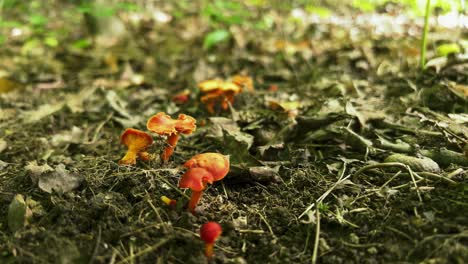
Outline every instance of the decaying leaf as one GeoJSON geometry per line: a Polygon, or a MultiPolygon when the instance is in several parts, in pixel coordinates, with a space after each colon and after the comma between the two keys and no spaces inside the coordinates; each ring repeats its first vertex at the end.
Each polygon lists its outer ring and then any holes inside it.
{"type": "Polygon", "coordinates": [[[0,138],[0,153],[1,153],[6,149],[8,145],[6,141],[0,138]]]}
{"type": "Polygon", "coordinates": [[[277,166],[273,168],[266,166],[253,166],[255,167],[250,167],[249,170],[250,175],[254,181],[261,182],[278,182],[280,178],[279,174],[279,170],[280,166],[277,166]]]}
{"type": "Polygon", "coordinates": [[[38,165],[37,162],[38,161],[32,161],[28,163],[28,165],[24,168],[30,173],[30,177],[33,183],[36,184],[38,183],[39,177],[40,176],[45,173],[54,171],[54,169],[47,164],[42,165],[38,165]]]}
{"type": "Polygon", "coordinates": [[[7,120],[12,118],[16,116],[17,110],[12,108],[1,109],[0,107],[0,120],[7,120]]]}
{"type": "Polygon", "coordinates": [[[0,170],[4,169],[5,168],[9,165],[8,163],[1,160],[0,161],[0,170]]]}
{"type": "Polygon", "coordinates": [[[83,131],[80,127],[73,126],[72,130],[70,131],[65,131],[61,133],[53,135],[50,141],[52,146],[60,146],[66,144],[71,144],[69,143],[77,144],[81,143],[83,140],[83,131]]]}
{"type": "Polygon", "coordinates": [[[98,88],[95,86],[91,86],[91,87],[83,89],[79,92],[75,94],[71,94],[67,96],[66,100],[66,104],[68,108],[73,112],[71,113],[79,113],[84,111],[84,102],[91,97],[96,90],[98,88]]]}
{"type": "Polygon", "coordinates": [[[81,183],[84,179],[83,177],[75,173],[71,173],[67,170],[63,164],[59,164],[55,169],[55,171],[53,172],[40,175],[38,183],[39,188],[44,191],[48,193],[52,193],[54,191],[60,193],[65,193],[73,190],[77,188],[81,183]]]}
{"type": "Polygon", "coordinates": [[[399,162],[407,165],[413,170],[418,172],[422,171],[423,172],[432,172],[436,173],[440,171],[439,165],[431,159],[426,157],[423,157],[419,158],[402,154],[392,154],[385,159],[385,162],[399,162]]]}
{"type": "Polygon", "coordinates": [[[22,87],[22,85],[18,83],[8,79],[4,77],[1,77],[0,80],[0,94],[5,93],[7,93],[13,91],[22,87]]]}
{"type": "Polygon", "coordinates": [[[16,194],[9,206],[8,211],[8,225],[11,231],[15,232],[28,224],[28,220],[32,217],[32,212],[27,205],[25,200],[24,199],[23,195],[19,194],[16,194]]]}
{"type": "Polygon", "coordinates": [[[127,103],[126,101],[119,97],[115,91],[112,90],[108,91],[106,95],[106,99],[109,104],[112,108],[115,111],[121,116],[124,118],[114,116],[113,119],[120,123],[125,127],[133,127],[140,123],[142,119],[142,117],[138,115],[133,115],[126,110],[127,103]]]}
{"type": "Polygon", "coordinates": [[[211,125],[208,131],[207,136],[208,137],[218,138],[223,137],[223,130],[232,131],[240,131],[239,127],[235,121],[231,119],[222,117],[212,117],[208,119],[210,120],[211,125]]]}
{"type": "Polygon", "coordinates": [[[41,105],[38,109],[27,111],[23,113],[23,119],[25,123],[33,123],[38,121],[45,117],[49,116],[62,109],[65,104],[64,102],[58,102],[60,103],[51,104],[47,104],[41,105]]]}

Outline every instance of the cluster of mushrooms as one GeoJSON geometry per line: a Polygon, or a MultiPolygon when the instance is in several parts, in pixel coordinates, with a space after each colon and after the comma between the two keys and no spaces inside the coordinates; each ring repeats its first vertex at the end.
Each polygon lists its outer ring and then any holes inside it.
{"type": "MultiPolygon", "coordinates": [[[[228,174],[230,166],[229,157],[218,153],[203,153],[194,156],[182,165],[188,169],[182,176],[179,182],[179,188],[192,189],[191,197],[186,208],[193,214],[195,214],[195,209],[207,185],[221,180],[228,174]]],[[[179,138],[180,134],[191,134],[196,128],[196,121],[193,117],[180,113],[177,119],[173,119],[162,111],[154,115],[148,120],[147,125],[148,130],[161,136],[167,136],[167,145],[161,155],[162,162],[167,162],[173,153],[179,138]]],[[[127,146],[127,151],[125,155],[118,163],[122,165],[135,165],[138,158],[145,161],[150,160],[152,155],[147,152],[148,147],[153,143],[153,139],[151,135],[139,129],[127,128],[121,136],[121,143],[127,146]]],[[[206,242],[205,255],[210,259],[213,255],[213,249],[214,243],[223,230],[217,222],[208,222],[201,227],[200,232],[200,238],[206,242]]],[[[175,205],[176,201],[164,196],[162,196],[162,201],[169,205],[175,205]]]]}
{"type": "MultiPolygon", "coordinates": [[[[245,90],[253,92],[254,88],[253,81],[249,76],[237,74],[225,80],[221,79],[213,79],[204,81],[198,84],[199,89],[202,94],[200,98],[202,103],[206,106],[207,111],[212,115],[215,111],[216,105],[220,105],[221,110],[227,110],[230,104],[232,105],[234,101],[234,97],[245,90]]],[[[185,90],[171,97],[173,101],[178,104],[184,104],[189,100],[190,90],[185,90]]]]}

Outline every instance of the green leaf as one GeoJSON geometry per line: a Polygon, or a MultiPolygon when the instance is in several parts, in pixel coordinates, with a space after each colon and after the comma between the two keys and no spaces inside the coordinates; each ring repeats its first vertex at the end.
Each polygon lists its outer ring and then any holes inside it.
{"type": "Polygon", "coordinates": [[[313,14],[319,15],[318,16],[323,18],[327,18],[331,16],[331,11],[328,9],[323,7],[315,6],[310,6],[306,8],[307,11],[313,14]]]}
{"type": "Polygon", "coordinates": [[[35,26],[41,26],[45,25],[48,21],[49,20],[45,17],[41,15],[31,15],[28,20],[29,20],[30,23],[35,26]]]}
{"type": "Polygon", "coordinates": [[[59,43],[57,39],[54,37],[46,37],[44,41],[46,45],[50,46],[51,47],[57,47],[59,43]]]}
{"type": "Polygon", "coordinates": [[[446,56],[450,54],[454,54],[462,52],[461,51],[460,46],[456,43],[450,43],[446,44],[443,44],[437,47],[437,52],[439,56],[446,56]]]}
{"type": "Polygon", "coordinates": [[[91,46],[92,42],[91,40],[87,39],[81,39],[79,40],[78,40],[72,43],[72,47],[79,49],[84,49],[90,46],[91,46]]]}
{"type": "Polygon", "coordinates": [[[205,36],[203,46],[204,49],[208,49],[219,44],[220,43],[228,40],[231,36],[230,32],[226,30],[220,29],[222,30],[216,30],[209,33],[205,36]]]}

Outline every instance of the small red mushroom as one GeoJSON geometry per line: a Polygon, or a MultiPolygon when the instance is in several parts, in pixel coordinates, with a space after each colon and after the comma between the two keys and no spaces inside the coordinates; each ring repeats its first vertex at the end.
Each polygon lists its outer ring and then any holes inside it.
{"type": "Polygon", "coordinates": [[[179,185],[180,188],[188,188],[192,190],[191,198],[188,205],[188,210],[190,210],[193,214],[197,205],[207,184],[211,184],[215,181],[221,180],[226,176],[229,171],[229,157],[216,153],[202,153],[204,154],[199,154],[193,157],[183,165],[188,168],[189,168],[180,180],[179,185]]]}
{"type": "Polygon", "coordinates": [[[168,145],[163,152],[162,159],[164,162],[168,161],[170,157],[173,153],[178,141],[180,134],[191,134],[196,128],[196,121],[193,117],[183,114],[179,114],[177,121],[173,119],[168,115],[163,112],[160,112],[150,118],[147,123],[147,129],[162,136],[168,136],[167,141],[168,145]]]}
{"type": "Polygon", "coordinates": [[[144,160],[149,160],[149,155],[145,150],[154,142],[151,136],[145,132],[135,129],[131,128],[127,128],[121,136],[121,144],[127,145],[128,149],[127,152],[123,158],[119,162],[119,164],[124,165],[132,165],[136,164],[136,160],[137,156],[144,160]]]}
{"type": "Polygon", "coordinates": [[[190,98],[189,99],[190,91],[191,90],[186,89],[181,92],[178,93],[172,97],[172,101],[177,104],[183,104],[187,103],[190,98]]]}
{"type": "Polygon", "coordinates": [[[213,249],[215,241],[218,239],[222,232],[222,228],[221,227],[217,222],[211,221],[202,225],[200,229],[200,237],[205,243],[205,256],[210,259],[213,255],[213,249]]]}
{"type": "Polygon", "coordinates": [[[213,177],[210,172],[203,168],[191,168],[184,174],[180,180],[179,185],[180,188],[188,188],[192,191],[190,200],[187,207],[190,212],[195,213],[195,209],[200,199],[207,184],[213,184],[213,177]]]}

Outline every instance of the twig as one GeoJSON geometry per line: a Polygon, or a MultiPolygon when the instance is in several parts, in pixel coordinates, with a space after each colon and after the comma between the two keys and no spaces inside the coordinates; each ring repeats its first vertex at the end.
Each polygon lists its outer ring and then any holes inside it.
{"type": "Polygon", "coordinates": [[[135,254],[130,254],[130,256],[125,258],[118,262],[116,263],[118,264],[122,264],[129,261],[133,261],[136,258],[151,252],[156,250],[161,246],[168,242],[172,239],[172,237],[168,237],[168,238],[163,239],[157,243],[144,249],[140,251],[135,254]]]}
{"type": "Polygon", "coordinates": [[[148,192],[145,189],[145,191],[147,195],[147,201],[155,213],[159,221],[162,226],[165,233],[167,233],[168,230],[167,229],[166,223],[162,220],[161,215],[160,215],[158,210],[154,205],[152,202],[148,192]]]}
{"type": "Polygon", "coordinates": [[[98,227],[98,238],[97,236],[95,247],[94,247],[92,255],[88,263],[91,264],[93,263],[95,259],[99,249],[99,245],[101,241],[101,237],[102,229],[100,225],[98,227]]]}
{"type": "Polygon", "coordinates": [[[398,167],[404,169],[408,172],[411,177],[412,181],[415,186],[418,197],[420,201],[421,202],[422,202],[422,198],[420,194],[419,189],[417,185],[416,178],[418,178],[418,180],[423,179],[422,177],[413,172],[409,166],[405,164],[397,162],[390,162],[386,163],[381,163],[368,165],[363,167],[357,171],[354,175],[355,178],[365,171],[370,169],[379,168],[394,167],[398,167]]]}
{"type": "Polygon", "coordinates": [[[318,248],[319,244],[320,232],[320,215],[319,210],[320,209],[316,208],[316,230],[314,246],[313,251],[311,262],[312,264],[316,264],[317,260],[318,248]]]}
{"type": "Polygon", "coordinates": [[[346,170],[346,164],[348,163],[343,163],[343,168],[339,178],[337,182],[329,189],[324,193],[313,203],[306,208],[301,214],[298,218],[300,218],[306,214],[317,204],[322,202],[337,186],[352,176],[350,175],[349,175],[343,178],[344,175],[346,170]]]}
{"type": "Polygon", "coordinates": [[[257,213],[266,225],[269,231],[273,237],[276,237],[273,231],[271,226],[270,225],[267,221],[265,217],[262,214],[258,212],[259,213],[257,213]]]}

